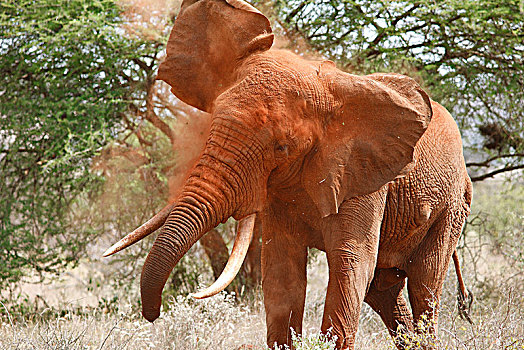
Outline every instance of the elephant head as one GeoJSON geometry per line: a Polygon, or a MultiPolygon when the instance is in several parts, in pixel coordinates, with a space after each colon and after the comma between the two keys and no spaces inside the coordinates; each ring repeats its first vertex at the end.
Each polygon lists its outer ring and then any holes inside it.
{"type": "Polygon", "coordinates": [[[414,146],[426,129],[432,114],[430,99],[413,79],[397,74],[352,75],[338,70],[332,62],[307,61],[288,51],[271,50],[273,36],[269,20],[255,8],[240,0],[191,0],[183,2],[169,39],[166,58],[159,68],[158,78],[170,84],[173,93],[183,101],[212,115],[212,125],[205,149],[185,184],[181,196],[150,221],[107,251],[107,256],[134,242],[165,223],[146,260],[141,277],[141,291],[144,318],[153,321],[159,316],[162,289],[175,264],[205,232],[231,217],[244,219],[223,278],[209,290],[196,297],[209,296],[225,288],[235,275],[245,256],[255,215],[262,210],[271,196],[267,188],[302,191],[315,206],[319,219],[336,213],[343,199],[376,191],[385,184],[406,173],[412,165],[414,146]]]}

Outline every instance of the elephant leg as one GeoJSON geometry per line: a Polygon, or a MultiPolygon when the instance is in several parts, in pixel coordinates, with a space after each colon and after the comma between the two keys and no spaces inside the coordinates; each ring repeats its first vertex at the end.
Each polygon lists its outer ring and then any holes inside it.
{"type": "Polygon", "coordinates": [[[201,238],[199,242],[203,246],[205,253],[209,259],[212,269],[214,278],[216,279],[220,276],[226,265],[229,257],[229,254],[227,246],[224,240],[220,234],[217,229],[212,229],[201,238]]]}
{"type": "Polygon", "coordinates": [[[394,339],[396,344],[399,349],[404,349],[405,347],[401,339],[397,338],[400,332],[413,332],[413,317],[402,292],[406,283],[404,278],[400,282],[384,290],[378,289],[375,279],[372,283],[365,298],[365,301],[374,311],[378,313],[394,339]]]}
{"type": "Polygon", "coordinates": [[[291,328],[297,334],[301,334],[306,291],[306,283],[307,247],[294,236],[289,234],[282,226],[271,225],[270,231],[264,227],[262,238],[262,284],[266,314],[267,332],[267,343],[270,348],[286,345],[292,348],[292,335],[291,328]],[[267,232],[271,233],[269,238],[267,232]]]}
{"type": "Polygon", "coordinates": [[[343,202],[339,208],[338,214],[327,217],[327,228],[324,237],[329,269],[329,279],[321,332],[336,336],[337,349],[353,349],[362,303],[373,277],[376,261],[381,220],[383,215],[386,191],[380,190],[371,194],[353,198],[343,202]]]}
{"type": "Polygon", "coordinates": [[[465,217],[459,210],[448,210],[446,215],[444,215],[433,224],[428,231],[426,238],[411,257],[411,263],[407,266],[406,271],[408,275],[408,288],[409,298],[412,309],[415,327],[417,331],[422,331],[418,325],[420,321],[424,321],[431,334],[436,334],[438,317],[439,305],[443,284],[451,258],[457,243],[465,217]]]}

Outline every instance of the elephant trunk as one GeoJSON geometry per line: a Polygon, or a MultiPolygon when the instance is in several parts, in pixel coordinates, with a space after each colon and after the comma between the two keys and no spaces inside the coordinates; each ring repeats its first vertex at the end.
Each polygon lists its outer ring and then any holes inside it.
{"type": "Polygon", "coordinates": [[[146,259],[141,276],[141,295],[143,311],[143,315],[148,321],[153,321],[159,316],[162,290],[173,268],[183,256],[202,235],[221,221],[224,204],[218,198],[227,198],[222,190],[222,195],[212,194],[199,186],[197,180],[194,176],[189,179],[184,191],[173,210],[169,215],[160,234],[156,239],[146,259]]]}
{"type": "MultiPolygon", "coordinates": [[[[246,205],[246,179],[229,171],[223,171],[224,167],[217,164],[217,158],[205,153],[185,185],[181,195],[177,201],[175,207],[166,220],[161,233],[156,239],[148,255],[142,270],[141,283],[142,312],[144,317],[152,322],[160,315],[161,294],[165,284],[173,268],[183,256],[206,232],[220,223],[225,221],[232,215],[243,217],[257,211],[250,204],[246,205]],[[240,203],[245,203],[239,211],[240,203]]],[[[242,224],[240,228],[249,226],[252,230],[240,229],[244,233],[237,235],[236,241],[225,272],[205,295],[196,293],[195,297],[206,297],[217,293],[225,288],[235,276],[245,257],[251,238],[254,215],[248,215],[250,225],[242,224]]]]}
{"type": "MultiPolygon", "coordinates": [[[[152,322],[159,316],[160,312],[161,296],[162,290],[172,269],[190,247],[195,242],[200,238],[201,234],[192,235],[186,233],[190,231],[178,230],[179,234],[174,236],[163,236],[163,238],[157,240],[146,260],[142,273],[141,284],[141,293],[143,308],[143,316],[148,320],[152,322]],[[179,249],[171,249],[173,242],[177,242],[179,249]],[[189,237],[188,241],[183,238],[189,237]]],[[[239,222],[238,231],[232,251],[224,270],[217,280],[210,286],[204,290],[192,295],[195,298],[200,299],[212,296],[223,290],[230,284],[237,274],[241,267],[246,255],[252,239],[256,214],[251,214],[239,222]]]]}
{"type": "Polygon", "coordinates": [[[165,224],[163,232],[157,237],[152,248],[147,257],[141,273],[141,284],[142,314],[150,322],[154,321],[160,315],[161,295],[162,291],[171,271],[181,258],[200,237],[203,231],[193,224],[198,211],[188,203],[182,202],[170,215],[165,224]]]}

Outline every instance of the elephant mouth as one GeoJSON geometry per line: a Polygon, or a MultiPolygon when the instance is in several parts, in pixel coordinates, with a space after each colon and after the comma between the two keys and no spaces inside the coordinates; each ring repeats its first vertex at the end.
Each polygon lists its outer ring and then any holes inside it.
{"type": "MultiPolygon", "coordinates": [[[[256,213],[244,217],[238,223],[237,232],[232,250],[226,265],[222,273],[213,284],[201,291],[191,294],[191,296],[197,299],[203,299],[217,294],[225,289],[231,283],[238,273],[243,263],[249,248],[253,235],[256,213]]],[[[103,257],[108,257],[136,243],[149,235],[161,227],[175,207],[174,202],[166,206],[149,220],[138,228],[114,244],[103,253],[103,257]]]]}

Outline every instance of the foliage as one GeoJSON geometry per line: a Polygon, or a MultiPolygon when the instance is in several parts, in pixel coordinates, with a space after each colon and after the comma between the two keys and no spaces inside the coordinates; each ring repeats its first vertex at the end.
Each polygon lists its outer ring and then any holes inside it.
{"type": "Polygon", "coordinates": [[[0,164],[0,176],[3,180],[0,184],[0,254],[3,258],[0,268],[0,286],[19,279],[31,269],[38,272],[55,271],[68,262],[77,260],[79,252],[87,241],[84,236],[90,230],[76,224],[69,209],[79,193],[99,189],[100,179],[90,171],[92,157],[124,128],[121,117],[128,107],[128,101],[136,97],[135,90],[141,79],[138,66],[131,64],[135,59],[147,53],[148,47],[141,40],[124,35],[119,7],[111,0],[72,0],[34,1],[5,0],[0,5],[0,164]]]}
{"type": "Polygon", "coordinates": [[[524,168],[524,59],[524,9],[520,0],[492,0],[488,1],[460,0],[431,1],[427,0],[372,0],[334,1],[312,0],[305,1],[289,0],[275,0],[277,17],[286,34],[294,41],[299,37],[304,39],[311,50],[337,62],[344,69],[358,73],[370,73],[378,71],[400,72],[409,75],[422,82],[435,100],[444,104],[456,118],[465,137],[473,180],[481,180],[501,172],[524,168]]]}
{"type": "MultiPolygon", "coordinates": [[[[97,237],[108,246],[144,222],[171,198],[191,161],[200,150],[202,136],[209,120],[174,98],[165,84],[155,81],[155,75],[179,0],[155,2],[101,0],[43,1],[37,6],[28,1],[6,1],[0,5],[1,55],[0,72],[3,85],[0,89],[0,175],[7,180],[0,185],[0,253],[6,257],[0,269],[0,287],[33,272],[58,272],[66,263],[75,263],[88,252],[99,257],[101,247],[83,249],[97,237]]],[[[112,281],[120,287],[135,279],[151,241],[147,239],[109,260],[114,266],[105,272],[114,274],[112,281]]],[[[192,279],[183,274],[182,279],[192,279]]]]}
{"type": "MultiPolygon", "coordinates": [[[[434,319],[430,318],[427,313],[421,315],[421,317],[416,326],[417,332],[414,333],[406,332],[404,328],[400,327],[397,335],[395,336],[394,341],[398,344],[402,344],[406,350],[410,350],[431,348],[438,348],[439,340],[437,336],[432,331],[437,325],[434,319]]],[[[435,302],[430,305],[433,310],[435,309],[435,302]]]]}
{"type": "MultiPolygon", "coordinates": [[[[81,313],[67,308],[63,311],[52,309],[43,310],[33,321],[19,322],[6,320],[0,324],[0,348],[5,349],[146,349],[237,349],[244,343],[255,342],[260,345],[264,342],[262,313],[252,310],[262,308],[260,301],[253,309],[246,306],[240,307],[234,302],[234,298],[223,294],[216,297],[196,302],[190,297],[179,297],[170,299],[170,306],[164,309],[163,315],[153,324],[143,320],[135,310],[124,303],[118,313],[105,313],[101,308],[85,309],[81,313]]],[[[257,347],[258,350],[266,347],[257,347]]]]}
{"type": "Polygon", "coordinates": [[[512,184],[491,184],[487,183],[476,187],[476,205],[474,213],[485,220],[484,228],[492,239],[491,249],[493,253],[501,255],[511,262],[508,267],[517,271],[522,271],[524,268],[524,252],[522,248],[524,243],[522,235],[524,231],[524,184],[520,182],[512,184]]]}

